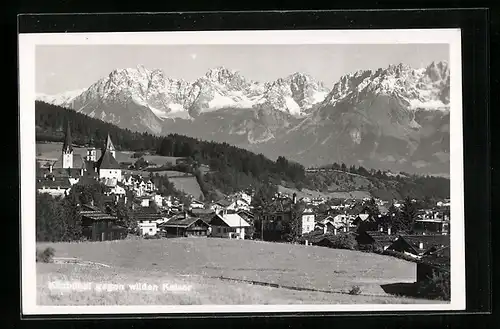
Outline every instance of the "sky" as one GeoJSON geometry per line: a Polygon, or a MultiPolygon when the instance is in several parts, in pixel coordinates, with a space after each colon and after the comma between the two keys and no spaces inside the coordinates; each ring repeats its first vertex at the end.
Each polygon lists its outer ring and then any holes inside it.
{"type": "Polygon", "coordinates": [[[168,77],[193,81],[206,73],[209,69],[219,66],[238,71],[248,79],[261,82],[272,81],[296,72],[306,73],[330,87],[343,75],[359,70],[384,68],[392,64],[403,63],[415,68],[425,67],[433,61],[449,61],[449,44],[405,44],[341,45],[337,44],[323,45],[304,45],[299,45],[39,45],[36,49],[36,93],[54,94],[86,88],[115,69],[134,67],[142,65],[148,69],[162,69],[168,77]]]}

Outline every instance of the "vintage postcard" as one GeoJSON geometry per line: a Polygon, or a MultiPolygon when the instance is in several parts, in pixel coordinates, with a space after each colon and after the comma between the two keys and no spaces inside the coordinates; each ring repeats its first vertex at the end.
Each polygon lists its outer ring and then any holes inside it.
{"type": "Polygon", "coordinates": [[[465,260],[463,190],[461,35],[459,29],[432,29],[424,30],[326,30],[19,34],[22,268],[22,313],[28,314],[203,313],[465,310],[465,260]]]}

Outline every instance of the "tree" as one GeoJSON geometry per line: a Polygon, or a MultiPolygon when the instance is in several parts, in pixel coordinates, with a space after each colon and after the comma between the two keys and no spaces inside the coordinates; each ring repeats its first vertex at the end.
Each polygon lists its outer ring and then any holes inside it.
{"type": "Polygon", "coordinates": [[[82,221],[79,209],[78,198],[76,192],[72,189],[69,194],[66,198],[62,200],[63,211],[64,219],[66,222],[66,228],[65,232],[63,236],[63,240],[68,241],[79,241],[82,237],[82,221]]]}
{"type": "Polygon", "coordinates": [[[417,210],[414,204],[411,200],[409,196],[408,195],[405,199],[401,209],[401,212],[399,218],[399,226],[400,230],[405,232],[408,233],[412,233],[415,221],[417,218],[417,210]]]}

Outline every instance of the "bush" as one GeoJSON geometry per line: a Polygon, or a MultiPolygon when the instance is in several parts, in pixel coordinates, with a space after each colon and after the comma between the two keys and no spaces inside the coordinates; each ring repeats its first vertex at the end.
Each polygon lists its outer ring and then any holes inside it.
{"type": "Polygon", "coordinates": [[[361,290],[359,286],[355,285],[353,286],[352,286],[348,293],[351,295],[359,295],[361,292],[361,290]]]}
{"type": "Polygon", "coordinates": [[[48,247],[46,249],[42,251],[38,249],[36,251],[36,262],[50,263],[53,262],[53,257],[55,253],[55,252],[54,248],[48,247]]]}
{"type": "Polygon", "coordinates": [[[144,235],[144,238],[147,239],[160,239],[161,237],[158,233],[154,235],[144,235]]]}
{"type": "Polygon", "coordinates": [[[332,248],[341,249],[355,250],[357,247],[357,242],[353,234],[338,234],[336,235],[332,235],[330,236],[330,240],[332,243],[332,248]]]}
{"type": "Polygon", "coordinates": [[[450,300],[450,273],[448,272],[442,271],[438,273],[434,272],[432,277],[430,279],[419,284],[418,289],[418,295],[428,298],[446,300],[450,300]]]}

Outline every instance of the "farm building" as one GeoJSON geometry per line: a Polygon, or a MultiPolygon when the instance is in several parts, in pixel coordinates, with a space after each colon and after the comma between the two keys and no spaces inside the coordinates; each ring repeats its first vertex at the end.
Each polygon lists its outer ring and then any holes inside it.
{"type": "Polygon", "coordinates": [[[444,235],[438,234],[436,235],[400,235],[388,248],[388,250],[391,250],[404,253],[415,257],[419,257],[423,255],[426,251],[448,247],[450,243],[450,239],[449,235],[444,235]]]}
{"type": "Polygon", "coordinates": [[[210,225],[200,218],[182,214],[171,219],[167,222],[159,225],[160,229],[166,237],[176,237],[199,236],[206,237],[209,235],[209,231],[210,225]]]}
{"type": "Polygon", "coordinates": [[[36,184],[37,190],[40,193],[45,193],[49,194],[54,197],[59,196],[64,197],[71,189],[71,184],[68,178],[57,178],[53,177],[52,179],[39,179],[36,184]]]}
{"type": "Polygon", "coordinates": [[[124,227],[116,224],[117,217],[105,213],[96,207],[89,205],[83,205],[80,213],[82,220],[82,228],[83,234],[88,240],[95,241],[104,241],[124,239],[127,235],[127,229],[124,227]]]}
{"type": "Polygon", "coordinates": [[[245,229],[249,228],[252,226],[241,217],[237,214],[229,214],[225,212],[220,213],[216,214],[211,218],[209,223],[211,227],[211,236],[215,237],[232,238],[245,239],[245,229]]]}
{"type": "Polygon", "coordinates": [[[447,247],[436,249],[429,252],[426,252],[417,264],[417,282],[423,282],[427,281],[432,278],[433,275],[442,273],[449,274],[450,270],[450,248],[448,245],[447,247]]]}
{"type": "Polygon", "coordinates": [[[359,232],[356,238],[357,243],[363,248],[379,248],[385,250],[389,248],[397,238],[397,236],[391,235],[390,232],[385,232],[378,230],[380,231],[363,231],[359,232]]]}

